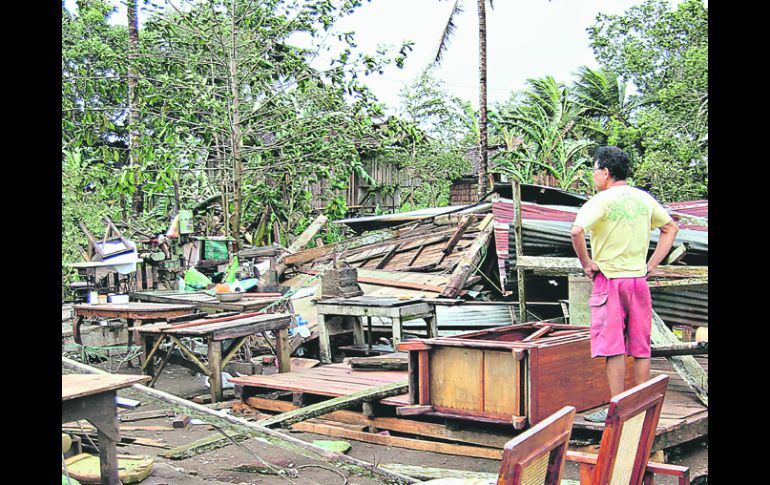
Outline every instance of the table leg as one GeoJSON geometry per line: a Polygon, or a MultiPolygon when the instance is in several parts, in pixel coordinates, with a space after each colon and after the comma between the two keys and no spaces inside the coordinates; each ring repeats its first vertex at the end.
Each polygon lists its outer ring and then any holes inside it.
{"type": "Polygon", "coordinates": [[[150,355],[155,343],[156,338],[150,335],[141,336],[141,349],[140,361],[145,375],[154,376],[154,366],[152,360],[153,356],[150,355]]]}
{"type": "Polygon", "coordinates": [[[400,344],[403,337],[402,328],[402,322],[400,317],[392,317],[392,341],[394,352],[398,352],[398,345],[400,344]]]}
{"type": "Polygon", "coordinates": [[[318,315],[319,341],[319,347],[320,359],[323,364],[328,364],[332,363],[332,359],[329,329],[324,315],[320,313],[318,315]]]}
{"type": "Polygon", "coordinates": [[[73,337],[75,342],[80,345],[83,345],[82,337],[80,332],[81,328],[84,318],[83,316],[78,316],[73,323],[73,337]]]}
{"type": "Polygon", "coordinates": [[[374,338],[372,324],[372,317],[367,315],[366,320],[367,318],[368,338],[368,350],[371,351],[373,346],[374,338]]]}
{"type": "Polygon", "coordinates": [[[98,445],[99,449],[100,467],[101,481],[102,485],[116,485],[121,484],[119,477],[119,470],[117,454],[117,442],[112,440],[108,435],[103,432],[101,428],[97,428],[98,445]]]}
{"type": "Polygon", "coordinates": [[[289,342],[288,328],[281,328],[275,332],[277,339],[276,351],[279,364],[279,373],[291,372],[291,367],[290,354],[291,354],[289,342]]]}
{"type": "Polygon", "coordinates": [[[364,337],[364,333],[362,321],[364,317],[347,317],[352,319],[353,327],[353,333],[354,345],[359,346],[363,346],[366,342],[364,337]]]}
{"type": "MultiPolygon", "coordinates": [[[[135,332],[130,329],[140,326],[142,322],[141,320],[126,319],[127,325],[128,337],[127,342],[128,352],[130,352],[130,347],[133,345],[142,346],[141,337],[138,332],[135,332]]],[[[129,359],[128,363],[128,367],[133,368],[133,359],[129,359]]],[[[140,357],[140,364],[143,364],[143,359],[147,354],[143,353],[140,357]]]]}
{"type": "Polygon", "coordinates": [[[212,399],[212,403],[223,401],[221,358],[222,357],[221,352],[222,343],[209,338],[208,345],[208,357],[211,374],[209,382],[212,399]]]}

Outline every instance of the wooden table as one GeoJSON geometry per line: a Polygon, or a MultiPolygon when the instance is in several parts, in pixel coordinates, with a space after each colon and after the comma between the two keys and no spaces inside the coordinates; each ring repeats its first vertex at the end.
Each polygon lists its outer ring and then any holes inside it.
{"type": "Polygon", "coordinates": [[[276,351],[279,364],[279,372],[289,372],[291,368],[288,329],[291,325],[292,315],[285,313],[257,315],[245,318],[228,319],[211,323],[201,320],[175,325],[164,323],[152,324],[132,329],[140,336],[143,358],[142,371],[153,378],[149,385],[153,386],[174,350],[177,346],[197,368],[210,378],[210,385],[213,403],[221,401],[223,397],[221,370],[246,341],[249,336],[272,330],[276,335],[276,351]],[[182,337],[202,337],[208,341],[208,365],[204,365],[196,356],[180,339],[182,337]],[[155,369],[151,359],[157,354],[163,357],[159,369],[155,369]],[[166,352],[160,349],[162,341],[171,341],[171,346],[166,352]],[[227,340],[232,340],[227,348],[223,350],[223,343],[227,340]]]}
{"type": "MultiPolygon", "coordinates": [[[[141,325],[146,322],[176,317],[192,313],[196,306],[188,304],[167,304],[136,302],[131,302],[124,304],[115,304],[111,303],[94,305],[82,304],[74,306],[73,336],[76,343],[83,345],[80,329],[84,318],[118,318],[125,319],[129,328],[141,325]]],[[[133,343],[140,345],[138,337],[131,338],[130,329],[127,343],[128,347],[133,343]]],[[[129,365],[133,364],[129,360],[129,365]]]]}
{"type": "Polygon", "coordinates": [[[149,380],[147,376],[100,374],[91,374],[87,375],[62,375],[62,423],[71,422],[86,419],[97,428],[100,463],[101,484],[106,485],[113,485],[120,484],[116,446],[120,439],[116,405],[115,400],[117,390],[126,387],[149,380]]]}
{"type": "Polygon", "coordinates": [[[371,321],[371,317],[384,317],[392,320],[392,336],[393,346],[396,350],[403,337],[402,321],[417,318],[424,318],[427,323],[427,330],[429,338],[438,337],[438,331],[434,304],[425,302],[419,299],[401,300],[397,298],[389,298],[360,296],[352,298],[337,298],[323,300],[316,302],[318,315],[320,356],[323,363],[331,363],[331,329],[327,320],[327,316],[356,317],[351,319],[353,327],[354,345],[363,347],[365,343],[362,319],[367,318],[369,335],[368,344],[370,350],[373,343],[373,335],[371,321]]]}
{"type": "MultiPolygon", "coordinates": [[[[147,291],[130,293],[131,298],[145,302],[186,304],[193,305],[201,311],[227,311],[250,312],[258,311],[275,302],[280,297],[269,297],[253,298],[247,297],[235,302],[221,302],[214,296],[210,295],[204,291],[191,292],[175,290],[160,290],[156,291],[147,291]]],[[[290,299],[286,299],[271,307],[270,311],[276,313],[293,312],[290,299]]]]}

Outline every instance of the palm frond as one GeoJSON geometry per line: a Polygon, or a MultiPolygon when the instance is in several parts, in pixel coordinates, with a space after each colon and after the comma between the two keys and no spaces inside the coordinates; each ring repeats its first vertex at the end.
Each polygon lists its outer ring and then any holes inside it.
{"type": "Polygon", "coordinates": [[[449,16],[440,40],[432,66],[440,66],[443,57],[456,30],[455,18],[463,12],[462,6],[460,0],[455,0],[455,3],[449,16]]]}

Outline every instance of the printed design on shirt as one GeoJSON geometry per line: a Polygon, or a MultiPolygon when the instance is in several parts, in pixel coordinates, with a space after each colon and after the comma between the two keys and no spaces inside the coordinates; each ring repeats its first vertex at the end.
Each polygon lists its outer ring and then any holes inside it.
{"type": "Polygon", "coordinates": [[[620,199],[610,202],[607,207],[605,217],[611,221],[616,222],[633,222],[642,216],[649,216],[649,209],[645,203],[637,198],[633,197],[624,197],[620,199]]]}

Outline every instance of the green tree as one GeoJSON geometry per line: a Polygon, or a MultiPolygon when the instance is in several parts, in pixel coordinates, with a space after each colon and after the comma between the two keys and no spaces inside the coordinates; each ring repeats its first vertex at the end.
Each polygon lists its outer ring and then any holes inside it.
{"type": "MultiPolygon", "coordinates": [[[[603,69],[617,73],[620,78],[635,85],[640,96],[650,101],[634,113],[634,124],[638,131],[631,138],[638,137],[639,162],[636,167],[635,182],[662,199],[668,201],[707,196],[708,154],[708,11],[702,0],[688,0],[672,9],[668,3],[661,0],[648,0],[644,4],[633,7],[622,15],[598,15],[594,25],[588,29],[594,54],[603,69]]],[[[617,130],[617,137],[608,141],[621,141],[626,133],[617,130]]]]}

